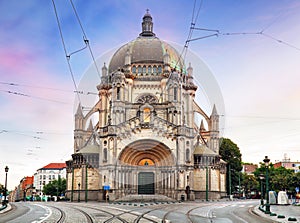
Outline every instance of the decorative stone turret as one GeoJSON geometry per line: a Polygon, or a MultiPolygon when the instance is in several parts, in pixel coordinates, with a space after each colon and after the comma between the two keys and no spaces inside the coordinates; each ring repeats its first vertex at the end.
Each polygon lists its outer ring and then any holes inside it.
{"type": "Polygon", "coordinates": [[[148,37],[152,37],[156,35],[153,32],[153,26],[152,17],[149,13],[149,8],[148,10],[147,8],[146,13],[143,18],[142,27],[142,34],[141,32],[140,36],[148,37]]]}

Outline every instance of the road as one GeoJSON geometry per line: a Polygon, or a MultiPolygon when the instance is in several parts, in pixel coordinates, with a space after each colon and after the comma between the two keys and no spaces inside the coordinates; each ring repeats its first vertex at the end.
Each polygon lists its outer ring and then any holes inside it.
{"type": "Polygon", "coordinates": [[[151,222],[192,223],[213,223],[243,223],[272,222],[255,215],[250,211],[260,202],[257,200],[246,200],[244,201],[226,201],[204,202],[194,202],[174,203],[170,202],[158,203],[117,203],[113,204],[93,202],[84,203],[56,202],[21,202],[12,204],[13,209],[6,213],[0,215],[0,222],[17,223],[40,223],[44,222],[51,223],[62,222],[71,223],[114,222],[112,223],[125,222],[131,223],[138,222],[142,223],[151,222]]]}

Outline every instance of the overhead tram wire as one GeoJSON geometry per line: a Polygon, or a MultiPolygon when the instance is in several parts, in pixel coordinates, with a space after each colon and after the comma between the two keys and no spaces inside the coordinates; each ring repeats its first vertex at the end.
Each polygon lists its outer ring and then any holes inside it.
{"type": "Polygon", "coordinates": [[[70,62],[70,56],[67,51],[64,39],[62,32],[62,30],[58,16],[58,15],[56,7],[55,2],[56,1],[52,0],[54,10],[56,19],[57,21],[58,26],[61,39],[63,46],[63,47],[65,54],[68,65],[69,71],[71,75],[72,80],[74,85],[75,90],[80,106],[82,106],[82,105],[78,89],[74,76],[70,62]]]}
{"type": "Polygon", "coordinates": [[[34,96],[26,94],[19,92],[7,90],[4,90],[0,89],[1,92],[5,92],[9,94],[20,96],[24,97],[33,98],[41,100],[49,101],[58,103],[63,104],[68,104],[70,103],[55,100],[41,97],[34,96]]]}
{"type": "Polygon", "coordinates": [[[181,53],[176,63],[175,67],[177,66],[181,59],[184,61],[186,56],[188,47],[192,37],[194,28],[196,24],[201,8],[202,8],[203,0],[200,1],[200,4],[195,17],[195,12],[197,0],[194,0],[193,10],[192,15],[191,24],[188,35],[187,40],[185,42],[184,48],[183,48],[181,53]]]}
{"type": "Polygon", "coordinates": [[[84,41],[89,50],[90,53],[98,75],[101,81],[101,76],[98,66],[97,66],[95,58],[90,45],[89,42],[89,41],[85,32],[82,24],[76,9],[74,5],[72,0],[70,0],[70,2],[71,4],[76,17],[82,31],[84,37],[84,41]]]}
{"type": "Polygon", "coordinates": [[[0,84],[5,85],[7,85],[17,87],[23,87],[36,88],[50,90],[54,91],[69,92],[73,92],[74,94],[74,91],[70,90],[61,89],[55,88],[51,88],[43,86],[30,85],[22,84],[11,82],[0,82],[0,84]]]}

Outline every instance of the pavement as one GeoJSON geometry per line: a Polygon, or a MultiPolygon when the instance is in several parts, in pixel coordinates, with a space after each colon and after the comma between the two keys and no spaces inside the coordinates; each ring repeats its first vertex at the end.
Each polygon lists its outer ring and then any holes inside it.
{"type": "MultiPolygon", "coordinates": [[[[300,223],[300,205],[272,205],[270,206],[270,210],[272,214],[267,214],[261,210],[260,205],[259,205],[255,207],[253,211],[258,215],[264,218],[270,219],[275,222],[285,223],[290,222],[296,222],[300,223]]],[[[265,207],[262,208],[265,209],[265,207]]]]}
{"type": "Polygon", "coordinates": [[[7,207],[1,206],[0,209],[0,214],[4,213],[10,210],[11,210],[11,206],[8,202],[6,206],[7,207]]]}

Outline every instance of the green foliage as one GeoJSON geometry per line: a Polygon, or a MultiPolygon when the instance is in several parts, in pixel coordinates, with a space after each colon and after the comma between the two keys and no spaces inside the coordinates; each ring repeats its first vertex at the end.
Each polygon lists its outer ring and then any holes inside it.
{"type": "MultiPolygon", "coordinates": [[[[270,164],[269,169],[269,190],[272,190],[277,192],[282,191],[286,191],[290,194],[296,194],[295,187],[300,186],[300,172],[296,173],[292,170],[291,169],[287,169],[284,167],[274,168],[273,164],[270,164]]],[[[261,163],[261,167],[257,168],[253,175],[255,175],[257,180],[259,180],[259,175],[265,176],[266,172],[265,164],[261,163]]]]}
{"type": "Polygon", "coordinates": [[[256,191],[259,187],[259,182],[255,176],[253,175],[249,175],[245,173],[243,175],[243,179],[241,184],[245,192],[246,197],[247,196],[250,195],[251,191],[256,191]]]}
{"type": "Polygon", "coordinates": [[[232,193],[234,188],[238,187],[239,183],[240,172],[242,169],[242,161],[241,159],[242,155],[241,155],[239,147],[233,142],[230,139],[224,138],[221,139],[220,148],[220,154],[223,160],[227,162],[227,179],[226,188],[229,195],[230,190],[229,187],[230,183],[230,179],[228,178],[231,178],[231,187],[232,189],[231,191],[232,193]],[[229,173],[230,170],[230,175],[229,173]]]}
{"type": "Polygon", "coordinates": [[[44,186],[43,191],[44,194],[54,196],[60,196],[60,195],[65,193],[66,187],[66,180],[64,179],[58,178],[58,180],[54,180],[46,185],[44,186]]]}

